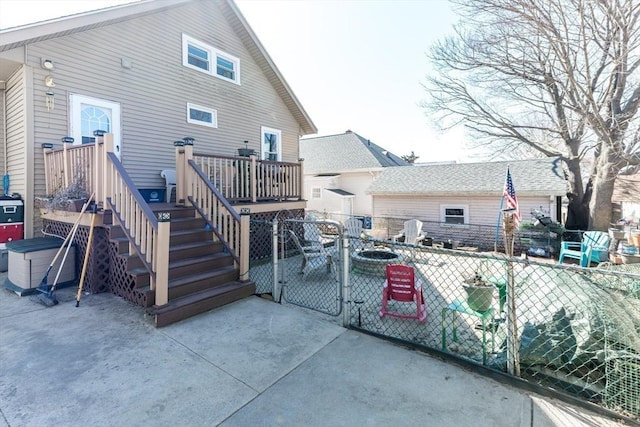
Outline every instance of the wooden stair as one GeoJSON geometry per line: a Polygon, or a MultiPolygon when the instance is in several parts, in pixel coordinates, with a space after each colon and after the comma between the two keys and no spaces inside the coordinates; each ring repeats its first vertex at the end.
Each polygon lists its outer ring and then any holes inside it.
{"type": "Polygon", "coordinates": [[[169,257],[169,301],[167,305],[160,307],[155,306],[155,294],[150,288],[150,275],[137,255],[128,253],[128,241],[121,227],[113,225],[110,233],[111,241],[117,244],[118,256],[126,261],[127,272],[134,280],[134,292],[144,293],[144,298],[133,299],[147,301],[144,305],[148,312],[155,316],[155,327],[162,327],[210,310],[254,294],[256,285],[252,282],[239,282],[239,270],[234,265],[232,256],[225,252],[223,244],[212,240],[212,232],[205,229],[205,220],[195,217],[195,210],[191,208],[176,207],[168,204],[149,204],[153,211],[171,212],[170,252],[169,257]]]}

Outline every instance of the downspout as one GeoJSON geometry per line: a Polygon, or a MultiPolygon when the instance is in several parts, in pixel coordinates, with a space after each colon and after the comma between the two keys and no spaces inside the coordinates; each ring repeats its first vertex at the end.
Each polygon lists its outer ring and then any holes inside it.
{"type": "Polygon", "coordinates": [[[7,138],[8,134],[7,129],[7,111],[6,90],[7,90],[5,81],[0,81],[0,89],[2,89],[3,120],[3,143],[4,147],[3,158],[3,175],[7,174],[8,161],[7,160],[8,151],[7,144],[7,138]]]}

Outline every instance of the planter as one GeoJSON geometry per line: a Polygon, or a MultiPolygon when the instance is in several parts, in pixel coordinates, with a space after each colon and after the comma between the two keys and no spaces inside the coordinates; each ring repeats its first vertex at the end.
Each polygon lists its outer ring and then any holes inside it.
{"type": "Polygon", "coordinates": [[[494,290],[494,286],[484,286],[466,285],[462,285],[467,294],[467,303],[470,308],[475,311],[482,312],[486,311],[492,306],[494,290]]]}

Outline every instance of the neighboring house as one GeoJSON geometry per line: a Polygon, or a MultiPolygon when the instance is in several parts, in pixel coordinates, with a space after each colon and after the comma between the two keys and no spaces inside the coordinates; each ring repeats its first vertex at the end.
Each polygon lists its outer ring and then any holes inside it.
{"type": "Polygon", "coordinates": [[[531,209],[541,209],[554,220],[561,218],[560,212],[562,197],[566,195],[567,187],[562,171],[560,160],[556,158],[498,162],[470,163],[417,166],[410,168],[386,168],[367,190],[373,199],[373,217],[378,218],[415,218],[423,220],[463,226],[467,224],[496,226],[505,182],[507,166],[509,165],[521,213],[522,220],[531,219],[531,209]]]}
{"type": "Polygon", "coordinates": [[[354,132],[349,130],[342,134],[319,137],[303,138],[300,142],[300,154],[304,161],[304,193],[307,200],[307,209],[335,214],[339,220],[352,215],[363,216],[371,216],[373,212],[372,207],[372,197],[365,191],[384,169],[396,166],[411,166],[408,162],[354,132]]]}
{"type": "Polygon", "coordinates": [[[615,221],[619,219],[623,219],[637,223],[640,223],[640,172],[632,175],[621,175],[617,177],[612,198],[613,206],[613,215],[612,220],[615,221]]]}
{"type": "MultiPolygon", "coordinates": [[[[25,238],[33,237],[39,230],[39,213],[34,207],[34,197],[45,194],[42,143],[54,143],[60,148],[61,137],[72,136],[77,144],[93,142],[93,130],[100,129],[113,133],[116,153],[138,188],[164,188],[161,170],[175,167],[174,141],[187,136],[195,138],[195,152],[232,157],[248,140],[248,148],[256,150],[259,158],[293,163],[299,160],[299,136],[318,132],[315,126],[232,0],[159,0],[139,2],[51,20],[0,31],[0,162],[2,174],[10,177],[10,192],[22,195],[25,205],[25,238]]],[[[305,209],[303,200],[295,207],[305,209]]]]}

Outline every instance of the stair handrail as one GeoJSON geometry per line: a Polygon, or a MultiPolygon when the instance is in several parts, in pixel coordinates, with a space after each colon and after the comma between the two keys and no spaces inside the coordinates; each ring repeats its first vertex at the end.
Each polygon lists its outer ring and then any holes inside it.
{"type": "Polygon", "coordinates": [[[155,293],[155,305],[160,306],[168,304],[168,273],[169,255],[170,213],[162,212],[156,216],[140,193],[117,156],[113,152],[113,134],[104,134],[105,163],[103,168],[104,200],[105,208],[109,208],[121,226],[129,242],[129,254],[136,253],[150,275],[150,287],[155,293]]]}
{"type": "Polygon", "coordinates": [[[217,238],[223,245],[234,260],[238,266],[241,262],[239,249],[241,245],[241,216],[237,213],[233,207],[210,181],[194,160],[190,159],[188,163],[191,176],[189,180],[192,186],[187,197],[189,201],[201,217],[205,220],[207,227],[211,229],[217,238]]]}

